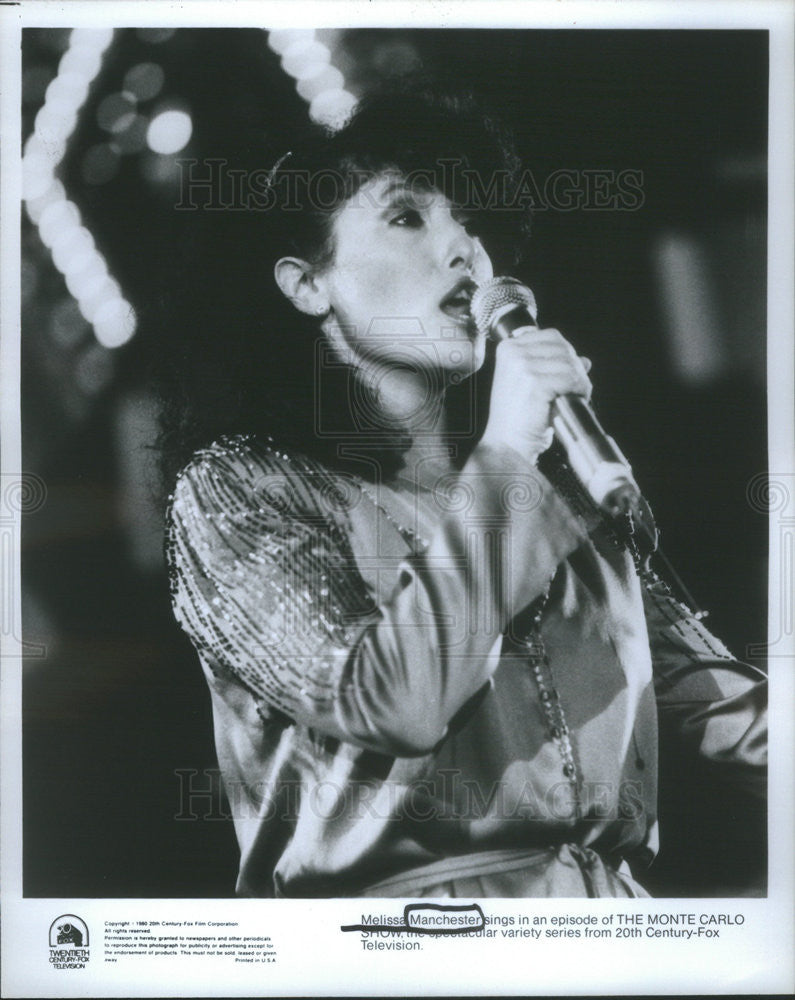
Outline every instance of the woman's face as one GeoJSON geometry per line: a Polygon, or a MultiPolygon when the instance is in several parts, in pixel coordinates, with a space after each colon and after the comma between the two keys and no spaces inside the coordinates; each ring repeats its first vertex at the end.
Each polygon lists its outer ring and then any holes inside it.
{"type": "Polygon", "coordinates": [[[400,173],[386,172],[368,182],[340,208],[333,224],[334,261],[318,276],[333,313],[333,337],[342,339],[354,363],[384,363],[465,376],[477,370],[483,362],[485,343],[470,317],[469,305],[474,287],[493,276],[492,264],[479,239],[468,232],[468,220],[439,191],[410,188],[400,173]]]}

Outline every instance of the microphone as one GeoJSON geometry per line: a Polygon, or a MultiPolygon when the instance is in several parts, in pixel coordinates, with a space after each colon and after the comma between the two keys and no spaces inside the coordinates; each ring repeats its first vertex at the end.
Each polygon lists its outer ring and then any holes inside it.
{"type": "MultiPolygon", "coordinates": [[[[593,500],[605,513],[614,516],[630,511],[639,513],[641,524],[645,521],[646,504],[634,479],[630,465],[612,438],[605,433],[588,402],[582,396],[567,394],[553,400],[551,424],[556,438],[565,451],[572,470],[593,500]]],[[[537,307],[532,291],[512,277],[496,277],[478,287],[471,301],[471,314],[480,332],[498,342],[508,338],[520,327],[537,326],[537,307]]]]}

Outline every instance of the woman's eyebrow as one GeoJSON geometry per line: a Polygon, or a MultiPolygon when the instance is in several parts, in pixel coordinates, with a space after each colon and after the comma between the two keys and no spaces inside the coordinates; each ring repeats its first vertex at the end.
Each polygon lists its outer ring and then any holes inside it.
{"type": "Polygon", "coordinates": [[[433,193],[428,189],[421,188],[419,191],[416,186],[406,182],[404,178],[398,178],[389,182],[384,189],[376,194],[376,202],[383,211],[388,211],[398,205],[407,203],[421,209],[430,199],[433,193]]]}
{"type": "Polygon", "coordinates": [[[379,194],[376,202],[379,216],[383,219],[399,208],[401,209],[415,207],[415,200],[410,188],[403,184],[395,184],[379,194]]]}
{"type": "Polygon", "coordinates": [[[385,207],[389,207],[412,193],[410,188],[403,179],[396,179],[389,182],[383,190],[376,195],[378,203],[383,203],[385,207]]]}

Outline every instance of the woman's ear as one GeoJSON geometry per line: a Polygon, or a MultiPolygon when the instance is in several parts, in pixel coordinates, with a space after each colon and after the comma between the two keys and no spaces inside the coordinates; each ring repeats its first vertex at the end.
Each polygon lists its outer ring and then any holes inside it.
{"type": "Polygon", "coordinates": [[[277,284],[284,295],[298,310],[308,315],[323,316],[329,312],[329,303],[321,290],[316,283],[312,266],[301,258],[285,257],[278,260],[274,268],[274,276],[277,284]]]}

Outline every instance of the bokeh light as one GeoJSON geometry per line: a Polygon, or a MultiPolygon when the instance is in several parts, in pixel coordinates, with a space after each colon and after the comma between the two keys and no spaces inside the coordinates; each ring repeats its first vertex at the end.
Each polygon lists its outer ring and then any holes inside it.
{"type": "Polygon", "coordinates": [[[82,267],[66,276],[66,285],[73,297],[79,300],[93,294],[108,277],[107,265],[102,255],[96,249],[93,255],[85,259],[82,267]]]}
{"type": "Polygon", "coordinates": [[[127,127],[121,132],[113,136],[109,144],[113,150],[124,155],[140,152],[146,145],[146,136],[149,123],[149,119],[144,115],[136,114],[127,127]]]}
{"type": "Polygon", "coordinates": [[[49,332],[51,337],[56,344],[68,348],[74,346],[86,335],[88,324],[80,312],[76,302],[71,299],[64,298],[50,311],[49,332]]]}
{"type": "Polygon", "coordinates": [[[153,152],[165,155],[177,153],[185,147],[191,138],[193,127],[191,117],[184,110],[170,109],[160,113],[153,118],[148,127],[146,138],[147,144],[153,152]]]}
{"type": "Polygon", "coordinates": [[[136,102],[132,96],[125,93],[116,92],[105,97],[100,103],[97,109],[97,121],[100,127],[105,131],[115,134],[121,133],[134,121],[136,113],[136,102]]]}
{"type": "Polygon", "coordinates": [[[180,176],[180,167],[173,155],[164,155],[149,153],[141,157],[140,169],[143,176],[148,180],[159,185],[176,183],[180,176]]]}
{"type": "Polygon", "coordinates": [[[73,202],[59,199],[54,201],[43,210],[39,222],[39,237],[46,246],[51,247],[61,233],[70,229],[79,227],[81,218],[79,210],[73,202]]]}
{"type": "Polygon", "coordinates": [[[84,269],[70,276],[67,285],[72,295],[78,300],[87,300],[91,298],[102,289],[106,282],[113,281],[106,272],[89,269],[84,269]]]}
{"type": "Polygon", "coordinates": [[[80,354],[74,367],[75,380],[79,388],[88,395],[95,395],[109,385],[114,375],[115,367],[113,356],[107,350],[97,343],[90,343],[80,354]]]}
{"type": "Polygon", "coordinates": [[[148,62],[135,65],[124,75],[123,90],[134,97],[139,102],[150,100],[159,94],[164,84],[165,76],[163,69],[157,63],[148,62]]]}
{"type": "Polygon", "coordinates": [[[312,29],[277,29],[269,32],[268,37],[268,45],[275,52],[282,55],[292,47],[298,46],[303,43],[308,44],[314,40],[316,32],[312,29]]]}
{"type": "Polygon", "coordinates": [[[43,196],[52,184],[52,167],[49,159],[43,153],[34,153],[29,156],[25,157],[22,164],[22,192],[25,199],[36,199],[43,196]]]}
{"type": "MultiPolygon", "coordinates": [[[[28,77],[28,92],[44,91],[44,103],[36,115],[33,134],[25,143],[23,162],[23,195],[29,217],[38,225],[40,239],[51,251],[53,263],[62,274],[72,298],[53,320],[51,335],[61,343],[76,342],[84,333],[87,321],[93,322],[97,341],[106,347],[119,347],[135,334],[136,320],[133,308],[123,298],[119,284],[108,275],[106,261],[96,248],[92,234],[80,223],[79,209],[67,198],[63,185],[53,174],[65,153],[67,140],[77,124],[77,115],[102,64],[102,54],[114,39],[113,29],[73,29],[68,37],[69,47],[60,60],[58,75],[46,81],[43,72],[28,77]]],[[[137,112],[136,92],[118,92],[107,96],[100,104],[96,115],[99,126],[119,140],[128,132],[133,134],[122,142],[125,152],[143,148],[147,122],[137,112]]],[[[106,141],[88,148],[81,163],[81,174],[86,184],[104,184],[119,170],[121,148],[106,141]]],[[[155,84],[149,73],[149,91],[155,84]]],[[[146,80],[147,73],[137,75],[146,80]]]]}
{"type": "Polygon", "coordinates": [[[328,46],[317,40],[314,30],[302,29],[278,29],[268,32],[268,46],[281,57],[281,64],[284,71],[295,79],[297,92],[309,105],[309,115],[312,120],[333,129],[341,127],[348,119],[358,99],[344,87],[345,81],[342,71],[331,65],[332,54],[328,46]]]}
{"type": "Polygon", "coordinates": [[[311,102],[309,110],[310,118],[314,121],[328,126],[335,129],[341,127],[350,116],[357,102],[355,96],[346,90],[341,89],[321,91],[311,102]]]}
{"type": "Polygon", "coordinates": [[[318,41],[311,41],[305,45],[301,43],[288,49],[282,57],[282,66],[285,72],[296,78],[310,77],[330,62],[331,53],[328,48],[318,41]]]}
{"type": "Polygon", "coordinates": [[[84,75],[73,72],[64,72],[58,74],[46,88],[46,101],[51,104],[59,102],[74,111],[84,103],[89,87],[89,81],[84,75]]]}
{"type": "Polygon", "coordinates": [[[298,93],[305,101],[310,102],[320,93],[326,90],[343,89],[344,81],[343,75],[336,67],[326,64],[318,69],[316,73],[310,76],[299,79],[296,88],[298,93]]]}
{"type": "Polygon", "coordinates": [[[71,47],[85,47],[94,49],[101,53],[109,46],[113,38],[113,29],[109,28],[77,28],[72,30],[69,41],[71,47]]]}
{"type": "Polygon", "coordinates": [[[26,169],[31,172],[37,172],[36,163],[37,158],[43,157],[47,164],[47,172],[52,173],[54,168],[60,161],[65,151],[65,142],[46,142],[34,131],[26,141],[23,148],[23,157],[29,161],[26,169]]]}
{"type": "Polygon", "coordinates": [[[76,126],[76,112],[72,106],[61,103],[55,104],[48,101],[38,112],[35,121],[35,133],[44,144],[62,145],[76,126]]]}
{"type": "Polygon", "coordinates": [[[92,279],[92,284],[87,286],[83,294],[78,297],[78,303],[81,314],[90,322],[94,322],[101,309],[106,303],[122,299],[120,284],[116,280],[106,275],[92,279]]]}
{"type": "Polygon", "coordinates": [[[74,73],[91,80],[96,76],[101,65],[102,57],[100,52],[93,48],[83,46],[75,48],[69,48],[61,59],[59,65],[59,73],[74,73]]]}
{"type": "Polygon", "coordinates": [[[146,29],[137,29],[137,37],[142,41],[151,44],[160,44],[170,39],[175,33],[176,29],[170,28],[150,28],[146,29]]]}
{"type": "Polygon", "coordinates": [[[53,178],[48,187],[44,192],[36,197],[26,200],[25,204],[26,212],[33,223],[38,225],[45,210],[51,205],[65,200],[65,190],[61,181],[57,179],[53,178]]]}
{"type": "Polygon", "coordinates": [[[126,300],[117,297],[105,303],[98,309],[93,321],[95,335],[98,342],[103,346],[109,348],[117,348],[127,343],[135,333],[136,325],[136,318],[135,313],[131,306],[126,300]]]}
{"type": "Polygon", "coordinates": [[[93,236],[84,226],[79,226],[60,233],[52,245],[51,249],[53,261],[57,269],[63,273],[75,269],[74,262],[79,260],[95,248],[93,236]]]}

